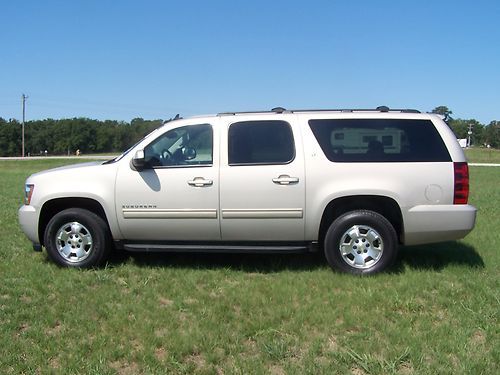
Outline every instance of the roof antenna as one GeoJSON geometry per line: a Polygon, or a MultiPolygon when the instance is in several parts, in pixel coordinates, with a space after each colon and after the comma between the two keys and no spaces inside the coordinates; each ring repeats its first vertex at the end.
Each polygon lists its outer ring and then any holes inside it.
{"type": "Polygon", "coordinates": [[[385,106],[379,106],[375,109],[378,111],[383,112],[389,112],[390,108],[389,110],[389,107],[385,106]]]}
{"type": "Polygon", "coordinates": [[[174,118],[173,119],[173,120],[177,120],[180,119],[180,114],[176,114],[174,118]]]}

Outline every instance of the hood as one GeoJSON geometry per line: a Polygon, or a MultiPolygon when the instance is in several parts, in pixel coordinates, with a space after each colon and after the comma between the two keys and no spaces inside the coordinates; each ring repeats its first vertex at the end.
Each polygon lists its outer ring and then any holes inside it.
{"type": "Polygon", "coordinates": [[[79,169],[84,170],[93,167],[98,166],[103,164],[103,162],[101,161],[93,161],[95,162],[90,162],[74,164],[59,167],[46,170],[39,172],[36,173],[30,176],[30,178],[42,176],[46,175],[63,171],[66,171],[74,169],[79,169]]]}

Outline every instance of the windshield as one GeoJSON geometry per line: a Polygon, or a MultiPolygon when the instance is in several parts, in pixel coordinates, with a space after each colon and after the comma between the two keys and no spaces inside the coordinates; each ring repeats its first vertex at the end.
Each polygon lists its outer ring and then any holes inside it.
{"type": "Polygon", "coordinates": [[[114,158],[103,163],[104,164],[109,164],[117,162],[127,155],[132,149],[133,149],[140,143],[145,139],[157,132],[161,127],[159,127],[148,134],[141,139],[130,147],[120,155],[114,158]]]}

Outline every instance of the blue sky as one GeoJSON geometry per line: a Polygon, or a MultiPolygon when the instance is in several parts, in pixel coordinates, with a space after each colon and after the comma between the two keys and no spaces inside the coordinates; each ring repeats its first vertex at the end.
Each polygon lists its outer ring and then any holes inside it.
{"type": "Polygon", "coordinates": [[[500,118],[500,1],[403,1],[259,1],[148,1],[42,1],[3,1],[0,10],[0,118],[21,118],[21,93],[28,94],[27,119],[82,117],[128,121],[135,117],[167,119],[179,112],[182,116],[226,111],[269,109],[276,106],[290,108],[395,107],[408,107],[428,111],[439,105],[447,105],[459,118],[475,118],[486,124],[500,118]]]}

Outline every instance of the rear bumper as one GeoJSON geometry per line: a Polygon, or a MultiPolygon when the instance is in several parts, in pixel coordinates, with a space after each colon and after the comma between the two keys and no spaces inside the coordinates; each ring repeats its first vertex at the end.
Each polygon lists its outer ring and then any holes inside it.
{"type": "Polygon", "coordinates": [[[40,244],[38,233],[38,210],[33,206],[24,205],[19,208],[18,215],[19,221],[21,228],[24,233],[28,238],[35,246],[40,244]]]}
{"type": "Polygon", "coordinates": [[[456,240],[463,238],[474,228],[477,209],[471,205],[422,205],[411,208],[404,216],[404,225],[405,229],[404,242],[405,245],[413,245],[438,242],[456,240]]]}

